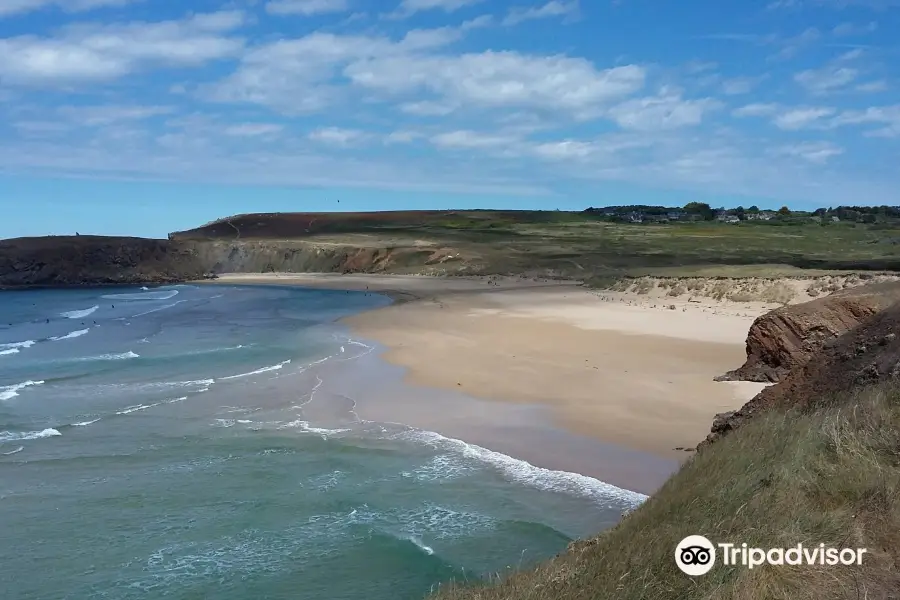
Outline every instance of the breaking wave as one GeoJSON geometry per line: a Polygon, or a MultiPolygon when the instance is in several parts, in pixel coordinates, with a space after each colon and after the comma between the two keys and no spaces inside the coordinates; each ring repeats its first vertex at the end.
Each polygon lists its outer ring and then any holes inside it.
{"type": "Polygon", "coordinates": [[[100,308],[98,304],[94,306],[86,309],[69,311],[60,313],[60,316],[70,319],[77,319],[86,317],[90,315],[100,308]]]}
{"type": "Polygon", "coordinates": [[[0,431],[0,443],[12,441],[19,441],[39,439],[43,438],[60,436],[62,434],[57,430],[52,428],[48,428],[40,431],[18,432],[0,431]]]}
{"type": "Polygon", "coordinates": [[[164,291],[149,291],[141,293],[112,294],[100,296],[104,299],[125,301],[148,300],[166,300],[171,298],[178,294],[179,290],[168,290],[164,291]]]}
{"type": "Polygon", "coordinates": [[[72,339],[85,335],[89,333],[89,329],[83,329],[74,331],[62,336],[56,336],[48,338],[49,340],[54,341],[59,341],[63,340],[72,339]]]}
{"type": "Polygon", "coordinates": [[[35,381],[30,380],[9,386],[0,387],[0,400],[9,400],[19,395],[18,392],[24,388],[43,384],[45,381],[35,381]]]}

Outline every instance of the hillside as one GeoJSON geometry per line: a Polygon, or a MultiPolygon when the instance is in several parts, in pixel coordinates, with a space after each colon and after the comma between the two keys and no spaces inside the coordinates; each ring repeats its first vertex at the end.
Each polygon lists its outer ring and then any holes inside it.
{"type": "Polygon", "coordinates": [[[900,249],[893,229],[852,223],[836,225],[693,222],[638,224],[611,222],[584,211],[420,211],[356,213],[277,213],[239,215],[170,235],[168,240],[89,236],[60,236],[0,241],[0,286],[96,284],[191,280],[209,273],[238,272],[350,272],[443,275],[515,275],[574,278],[602,287],[624,276],[655,275],[677,277],[701,274],[706,277],[749,274],[766,277],[816,270],[867,271],[900,270],[900,249]]]}
{"type": "Polygon", "coordinates": [[[595,538],[571,544],[568,551],[533,569],[498,575],[489,583],[456,582],[437,592],[438,600],[732,599],[896,599],[900,590],[900,405],[900,342],[895,333],[900,327],[900,305],[893,305],[822,345],[807,362],[791,371],[781,382],[764,390],[741,411],[745,417],[704,447],[650,499],[612,529],[595,538]],[[691,578],[677,570],[673,551],[680,540],[696,533],[713,540],[763,548],[792,547],[798,544],[868,549],[862,566],[765,566],[752,569],[717,564],[707,575],[691,578]]]}

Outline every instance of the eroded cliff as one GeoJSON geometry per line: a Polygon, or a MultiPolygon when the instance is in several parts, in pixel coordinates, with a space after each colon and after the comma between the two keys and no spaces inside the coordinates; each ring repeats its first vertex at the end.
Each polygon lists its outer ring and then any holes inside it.
{"type": "Polygon", "coordinates": [[[99,285],[107,284],[166,283],[203,278],[207,270],[193,248],[164,240],[127,237],[85,236],[52,236],[36,238],[17,238],[0,241],[0,287],[99,285]]]}
{"type": "Polygon", "coordinates": [[[801,304],[779,308],[757,318],[750,328],[746,341],[747,360],[742,366],[721,376],[719,380],[738,380],[773,383],[783,380],[789,373],[805,364],[826,343],[864,322],[900,299],[900,286],[895,281],[839,291],[829,296],[801,304]]]}
{"type": "Polygon", "coordinates": [[[741,369],[773,377],[776,384],[764,389],[739,409],[717,415],[708,436],[697,449],[703,449],[766,410],[796,408],[806,410],[827,404],[835,395],[855,391],[900,376],[900,283],[886,283],[869,286],[808,303],[774,311],[759,318],[748,338],[748,361],[741,369]]]}

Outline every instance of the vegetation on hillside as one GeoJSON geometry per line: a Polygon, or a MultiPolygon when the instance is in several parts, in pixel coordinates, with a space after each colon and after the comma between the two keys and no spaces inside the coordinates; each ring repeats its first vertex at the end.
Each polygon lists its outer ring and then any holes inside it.
{"type": "Polygon", "coordinates": [[[613,528],[592,539],[571,544],[568,551],[527,571],[490,576],[483,582],[453,582],[439,590],[434,600],[762,600],[896,599],[900,581],[900,386],[889,385],[836,396],[807,413],[774,411],[752,421],[692,459],[649,500],[613,528]],[[742,566],[725,566],[719,561],[708,574],[691,578],[677,569],[673,553],[678,542],[688,535],[703,535],[716,543],[727,542],[763,548],[818,546],[868,549],[861,566],[763,566],[750,570],[742,566]]]}
{"type": "Polygon", "coordinates": [[[827,227],[808,219],[793,226],[764,225],[783,221],[750,221],[733,224],[711,221],[630,224],[611,221],[586,212],[540,211],[401,211],[376,213],[298,213],[239,215],[192,230],[171,234],[172,239],[195,241],[288,241],[333,247],[337,245],[366,248],[413,249],[428,256],[433,249],[440,257],[409,267],[410,271],[438,274],[522,274],[579,278],[653,274],[680,267],[686,275],[713,265],[787,265],[807,269],[876,270],[900,270],[900,234],[882,226],[847,223],[829,223],[827,227]]]}

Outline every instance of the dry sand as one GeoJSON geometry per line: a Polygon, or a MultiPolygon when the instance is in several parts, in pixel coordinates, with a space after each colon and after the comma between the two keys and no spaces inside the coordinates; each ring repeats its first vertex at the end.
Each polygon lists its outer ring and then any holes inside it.
{"type": "Polygon", "coordinates": [[[662,457],[682,459],[708,433],[714,414],[737,408],[761,389],[762,385],[744,382],[714,382],[712,378],[743,363],[745,337],[753,319],[774,306],[760,303],[739,303],[682,297],[653,298],[630,293],[595,293],[572,283],[508,278],[439,278],[422,276],[244,274],[221,276],[221,283],[269,283],[390,293],[407,301],[351,317],[346,322],[360,335],[386,345],[385,360],[407,368],[406,380],[412,384],[456,390],[481,399],[547,406],[556,423],[577,433],[662,457]]]}

